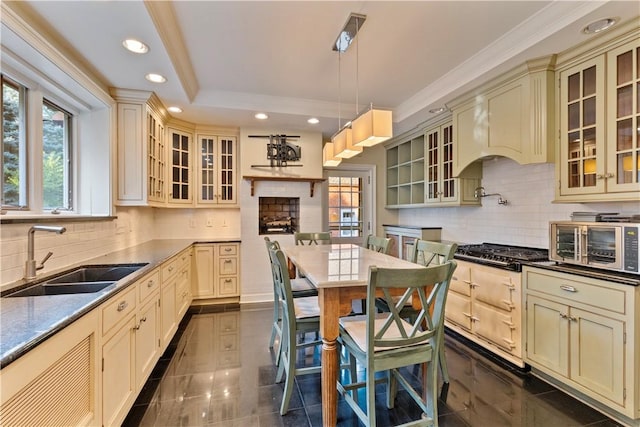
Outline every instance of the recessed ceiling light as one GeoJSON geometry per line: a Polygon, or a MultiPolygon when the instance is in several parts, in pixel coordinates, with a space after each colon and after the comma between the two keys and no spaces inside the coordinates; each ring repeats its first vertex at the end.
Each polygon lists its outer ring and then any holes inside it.
{"type": "Polygon", "coordinates": [[[141,54],[147,53],[149,51],[149,47],[144,43],[138,40],[134,39],[125,39],[122,44],[125,48],[130,51],[134,53],[141,54]]]}
{"type": "Polygon", "coordinates": [[[268,118],[268,115],[264,113],[258,113],[253,116],[257,119],[262,120],[264,120],[268,118]]]}
{"type": "Polygon", "coordinates": [[[585,34],[593,34],[601,32],[607,30],[618,22],[618,18],[604,18],[593,22],[584,27],[581,31],[585,34]]]}
{"type": "Polygon", "coordinates": [[[318,119],[314,117],[310,118],[306,121],[310,124],[317,124],[319,123],[319,119],[318,119]]]}
{"type": "Polygon", "coordinates": [[[145,78],[149,81],[155,83],[162,83],[166,82],[166,78],[163,76],[158,74],[152,73],[150,73],[145,76],[145,78]]]}
{"type": "Polygon", "coordinates": [[[169,111],[175,113],[181,113],[183,112],[182,108],[181,108],[177,106],[171,106],[166,109],[169,111]]]}

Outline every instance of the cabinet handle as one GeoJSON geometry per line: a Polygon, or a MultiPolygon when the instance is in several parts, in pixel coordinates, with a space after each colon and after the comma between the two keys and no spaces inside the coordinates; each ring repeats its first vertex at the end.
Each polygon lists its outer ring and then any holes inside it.
{"type": "Polygon", "coordinates": [[[168,269],[169,272],[173,271],[174,267],[173,269],[173,266],[170,266],[168,269]]]}
{"type": "Polygon", "coordinates": [[[226,253],[227,252],[231,252],[232,249],[230,248],[225,248],[226,253]]]}
{"type": "Polygon", "coordinates": [[[225,263],[229,263],[233,262],[229,259],[225,260],[225,263]]]}
{"type": "Polygon", "coordinates": [[[225,283],[230,283],[233,281],[230,279],[225,279],[225,283]]]}
{"type": "Polygon", "coordinates": [[[142,318],[141,318],[139,323],[134,328],[136,331],[140,329],[141,328],[141,324],[144,322],[146,322],[146,316],[142,318]]]}
{"type": "Polygon", "coordinates": [[[128,303],[125,301],[123,301],[119,303],[117,307],[117,311],[120,312],[124,310],[128,307],[128,303]]]}
{"type": "Polygon", "coordinates": [[[608,178],[612,178],[615,177],[615,174],[610,172],[608,173],[606,173],[604,177],[608,179],[608,178]]]}
{"type": "Polygon", "coordinates": [[[577,291],[577,289],[575,287],[567,285],[560,285],[560,289],[561,289],[568,292],[576,293],[577,291]]]}
{"type": "Polygon", "coordinates": [[[154,284],[154,280],[149,280],[147,286],[149,288],[153,287],[155,283],[154,284]]]}

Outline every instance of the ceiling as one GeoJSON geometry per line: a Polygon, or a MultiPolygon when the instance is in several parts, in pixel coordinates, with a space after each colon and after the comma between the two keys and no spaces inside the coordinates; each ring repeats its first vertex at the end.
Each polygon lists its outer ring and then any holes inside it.
{"type": "Polygon", "coordinates": [[[395,131],[406,130],[434,115],[427,110],[442,106],[455,96],[527,59],[560,52],[587,39],[580,31],[586,24],[602,17],[619,17],[623,22],[638,16],[640,12],[637,1],[407,1],[136,1],[24,1],[14,6],[46,31],[55,44],[99,78],[105,86],[154,91],[166,106],[177,105],[185,111],[174,116],[193,123],[223,126],[282,128],[286,131],[321,131],[326,141],[343,124],[373,103],[375,107],[393,110],[395,131]],[[341,55],[331,49],[336,38],[351,12],[367,15],[367,19],[351,48],[341,55]],[[150,45],[150,52],[142,56],[131,53],[122,48],[122,41],[132,36],[150,45]],[[164,84],[152,84],[143,78],[149,72],[160,73],[168,78],[164,84]],[[265,112],[270,116],[266,122],[259,122],[253,117],[256,112],[265,112]],[[309,117],[317,117],[321,122],[315,126],[306,122],[309,117]]]}

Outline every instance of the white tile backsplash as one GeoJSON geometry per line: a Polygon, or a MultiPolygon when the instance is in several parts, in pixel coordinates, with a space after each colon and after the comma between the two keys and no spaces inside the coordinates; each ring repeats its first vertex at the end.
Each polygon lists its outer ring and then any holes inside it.
{"type": "Polygon", "coordinates": [[[554,164],[548,163],[543,164],[521,165],[510,159],[499,157],[484,161],[482,184],[487,194],[498,193],[509,202],[507,206],[498,205],[498,196],[484,197],[481,207],[435,208],[403,209],[399,211],[398,224],[428,226],[442,226],[442,239],[466,243],[488,242],[545,248],[548,248],[548,225],[550,220],[569,220],[573,211],[591,211],[629,213],[640,213],[640,202],[598,203],[579,204],[575,203],[552,203],[555,196],[555,175],[554,164]]]}

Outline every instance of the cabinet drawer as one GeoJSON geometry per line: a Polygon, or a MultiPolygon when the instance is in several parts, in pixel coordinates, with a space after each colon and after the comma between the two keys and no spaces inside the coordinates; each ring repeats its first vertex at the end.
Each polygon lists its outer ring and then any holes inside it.
{"type": "Polygon", "coordinates": [[[175,257],[170,260],[166,262],[162,265],[162,273],[161,278],[163,282],[164,282],[171,278],[178,270],[180,265],[180,261],[179,257],[175,257]]]}
{"type": "Polygon", "coordinates": [[[124,319],[135,310],[136,304],[136,287],[131,287],[130,289],[115,296],[112,299],[102,310],[102,316],[103,322],[102,333],[104,335],[119,322],[124,319]]]}
{"type": "Polygon", "coordinates": [[[150,296],[154,293],[157,292],[160,287],[160,271],[156,270],[151,274],[147,276],[138,282],[137,286],[138,290],[138,301],[142,303],[144,301],[150,296]]]}
{"type": "Polygon", "coordinates": [[[238,252],[238,245],[236,244],[221,244],[219,247],[219,256],[223,257],[226,256],[236,256],[238,252]]]}
{"type": "Polygon", "coordinates": [[[551,295],[579,303],[623,314],[625,313],[625,294],[623,290],[601,286],[580,281],[574,280],[569,276],[561,273],[548,273],[545,271],[535,270],[537,271],[525,270],[526,277],[527,289],[551,295]]]}
{"type": "Polygon", "coordinates": [[[178,255],[177,258],[177,268],[181,268],[188,265],[189,264],[191,259],[190,254],[190,249],[186,250],[178,255]]]}
{"type": "Polygon", "coordinates": [[[238,290],[237,281],[237,277],[220,277],[218,283],[218,296],[222,297],[235,296],[239,294],[238,290]]]}
{"type": "Polygon", "coordinates": [[[237,275],[237,271],[238,271],[237,267],[238,259],[234,257],[235,258],[220,258],[218,261],[218,271],[219,275],[237,275]]]}

